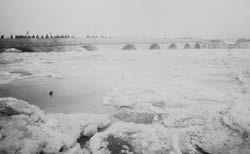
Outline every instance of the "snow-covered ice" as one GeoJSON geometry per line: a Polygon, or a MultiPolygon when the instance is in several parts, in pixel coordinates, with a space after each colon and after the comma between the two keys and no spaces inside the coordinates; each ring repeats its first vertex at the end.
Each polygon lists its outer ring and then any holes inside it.
{"type": "Polygon", "coordinates": [[[250,50],[231,50],[204,50],[128,51],[97,51],[91,52],[81,51],[42,53],[1,53],[2,60],[6,63],[0,65],[0,75],[1,83],[10,82],[21,77],[40,76],[58,76],[64,80],[77,78],[87,81],[96,82],[102,85],[98,88],[109,87],[103,90],[106,95],[102,99],[102,105],[110,106],[116,109],[116,113],[107,113],[103,115],[82,113],[74,114],[47,113],[29,103],[11,98],[1,98],[0,111],[0,152],[9,152],[32,153],[36,152],[53,153],[143,153],[196,154],[250,154],[250,103],[249,91],[250,85],[250,50]]]}
{"type": "MultiPolygon", "coordinates": [[[[1,114],[0,123],[0,153],[20,153],[24,154],[35,153],[54,153],[72,151],[75,147],[79,147],[77,140],[81,135],[88,136],[92,136],[97,133],[98,129],[107,127],[110,123],[110,121],[106,115],[98,115],[76,114],[72,115],[60,114],[53,114],[45,113],[35,106],[30,105],[26,102],[14,99],[15,98],[0,98],[0,116],[1,114]]],[[[78,152],[81,151],[80,147],[78,152]]]]}

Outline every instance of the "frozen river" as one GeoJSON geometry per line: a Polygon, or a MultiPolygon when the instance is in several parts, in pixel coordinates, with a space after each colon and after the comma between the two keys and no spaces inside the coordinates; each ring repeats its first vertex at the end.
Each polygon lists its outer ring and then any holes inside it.
{"type": "MultiPolygon", "coordinates": [[[[31,104],[38,106],[43,110],[55,113],[94,113],[110,115],[117,120],[129,123],[142,124],[135,127],[139,130],[146,134],[151,128],[157,130],[163,127],[176,133],[180,131],[187,133],[192,140],[191,144],[198,150],[203,150],[209,153],[222,153],[235,147],[242,149],[249,148],[248,133],[250,129],[250,96],[250,50],[231,49],[233,50],[215,49],[217,50],[187,50],[123,51],[85,51],[81,50],[62,52],[36,53],[26,53],[10,52],[0,53],[0,97],[12,97],[26,101],[31,104]],[[48,95],[50,91],[54,91],[53,96],[48,95]],[[220,134],[220,139],[214,139],[220,134]]],[[[114,123],[106,133],[113,132],[121,133],[119,128],[135,129],[133,125],[120,124],[114,123]]],[[[143,142],[151,141],[147,136],[143,136],[143,142]]],[[[160,142],[157,147],[160,149],[165,146],[160,142]]],[[[161,138],[152,138],[154,144],[161,138]]],[[[174,142],[182,139],[173,137],[174,142]]]]}
{"type": "MultiPolygon", "coordinates": [[[[168,50],[164,51],[100,51],[96,52],[78,51],[39,53],[1,53],[0,60],[0,97],[13,97],[27,101],[42,108],[44,110],[52,112],[62,112],[66,113],[77,112],[106,113],[106,107],[102,108],[103,98],[115,90],[123,88],[133,91],[138,90],[136,98],[142,95],[147,96],[140,93],[144,89],[149,95],[159,95],[159,97],[165,97],[165,95],[173,95],[166,99],[197,99],[211,100],[218,96],[219,101],[225,101],[225,99],[232,99],[235,97],[241,97],[241,92],[238,96],[237,78],[239,78],[246,72],[250,71],[250,54],[248,50],[168,50]],[[53,96],[49,96],[50,91],[54,92],[53,96]]],[[[123,93],[126,90],[118,92],[123,93]]],[[[120,100],[119,103],[125,103],[120,100]]]]}
{"type": "MultiPolygon", "coordinates": [[[[167,50],[165,51],[100,51],[96,52],[78,51],[39,53],[14,53],[16,52],[1,53],[0,64],[0,97],[13,97],[27,101],[42,108],[44,110],[52,112],[57,112],[72,113],[76,112],[101,113],[109,112],[111,110],[103,106],[106,97],[116,90],[122,94],[121,98],[126,97],[132,97],[130,93],[135,92],[134,98],[143,99],[148,99],[142,97],[157,97],[162,99],[168,95],[170,97],[165,99],[176,99],[187,100],[194,99],[225,101],[237,97],[241,97],[239,81],[244,74],[250,72],[250,52],[247,50],[167,50]],[[53,91],[53,96],[48,95],[50,91],[53,91]],[[142,91],[146,90],[145,95],[142,91]],[[130,91],[129,95],[126,91],[130,91]]],[[[119,100],[116,105],[122,105],[124,100],[119,100]]]]}

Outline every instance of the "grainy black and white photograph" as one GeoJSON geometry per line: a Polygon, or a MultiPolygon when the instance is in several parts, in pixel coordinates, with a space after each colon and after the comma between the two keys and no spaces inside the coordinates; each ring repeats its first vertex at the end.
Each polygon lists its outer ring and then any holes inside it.
{"type": "Polygon", "coordinates": [[[250,0],[245,0],[0,0],[0,154],[250,154],[250,0]]]}

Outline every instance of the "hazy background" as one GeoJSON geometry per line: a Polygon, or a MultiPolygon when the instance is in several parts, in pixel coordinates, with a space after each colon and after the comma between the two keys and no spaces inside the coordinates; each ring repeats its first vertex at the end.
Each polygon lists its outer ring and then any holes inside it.
{"type": "Polygon", "coordinates": [[[31,34],[45,34],[51,32],[54,34],[73,34],[77,36],[84,36],[88,34],[99,35],[132,36],[175,37],[187,36],[209,38],[222,38],[245,37],[250,37],[250,0],[0,0],[0,34],[25,34],[28,29],[31,34]]]}

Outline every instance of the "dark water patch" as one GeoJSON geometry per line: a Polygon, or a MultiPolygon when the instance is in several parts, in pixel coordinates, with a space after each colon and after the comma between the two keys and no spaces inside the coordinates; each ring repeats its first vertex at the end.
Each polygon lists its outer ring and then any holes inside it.
{"type": "Polygon", "coordinates": [[[119,112],[114,115],[113,116],[118,119],[126,122],[132,122],[140,124],[152,124],[154,119],[155,115],[150,113],[140,113],[128,111],[121,111],[119,112]]]}
{"type": "Polygon", "coordinates": [[[59,150],[59,152],[63,152],[66,151],[67,148],[64,146],[62,146],[59,150]]]}
{"type": "Polygon", "coordinates": [[[107,147],[111,154],[124,154],[131,153],[135,154],[135,152],[134,148],[129,141],[126,140],[118,137],[112,136],[114,135],[109,135],[107,138],[108,145],[107,147]]]}
{"type": "Polygon", "coordinates": [[[82,135],[77,139],[77,143],[79,143],[81,148],[84,149],[82,148],[86,148],[86,146],[88,143],[91,137],[86,136],[82,135]]]}

